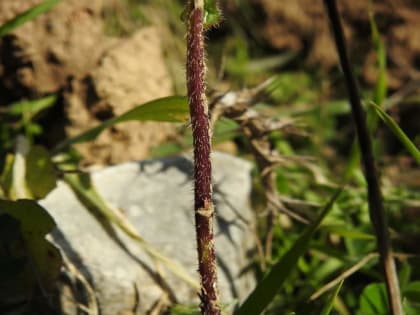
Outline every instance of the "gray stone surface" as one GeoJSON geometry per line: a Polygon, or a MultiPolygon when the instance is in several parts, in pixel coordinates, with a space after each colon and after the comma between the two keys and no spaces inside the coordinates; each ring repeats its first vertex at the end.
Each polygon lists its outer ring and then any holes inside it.
{"type": "MultiPolygon", "coordinates": [[[[117,232],[117,237],[125,247],[125,250],[116,242],[81,203],[66,184],[60,182],[58,187],[40,203],[52,214],[60,228],[53,233],[54,240],[94,287],[101,311],[103,315],[144,314],[162,297],[163,292],[152,276],[157,267],[146,254],[135,243],[122,233],[117,232]]],[[[121,209],[145,240],[165,255],[179,262],[194,277],[198,280],[195,235],[193,223],[193,199],[192,166],[191,160],[184,157],[175,157],[166,159],[127,163],[107,168],[92,174],[93,182],[105,200],[115,207],[121,209]]],[[[251,165],[243,160],[221,153],[213,153],[214,198],[217,215],[215,224],[220,293],[223,301],[229,303],[236,299],[244,299],[254,285],[254,276],[242,271],[250,264],[249,253],[254,249],[252,225],[254,216],[249,204],[249,197],[251,182],[250,175],[251,165]]],[[[197,303],[197,292],[172,274],[160,264],[159,270],[163,270],[164,279],[177,301],[183,303],[197,303]]]]}

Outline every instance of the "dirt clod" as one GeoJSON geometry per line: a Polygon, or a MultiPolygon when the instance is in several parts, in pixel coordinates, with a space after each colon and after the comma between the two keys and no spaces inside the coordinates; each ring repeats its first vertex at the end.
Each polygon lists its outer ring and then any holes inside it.
{"type": "MultiPolygon", "coordinates": [[[[113,116],[118,115],[134,107],[152,99],[170,95],[172,91],[172,84],[166,69],[160,46],[159,35],[153,27],[141,29],[128,38],[118,38],[105,36],[103,11],[116,3],[112,0],[94,0],[90,1],[68,0],[62,2],[51,10],[19,28],[12,34],[0,39],[0,92],[0,104],[5,104],[24,98],[35,98],[54,93],[62,96],[59,107],[43,128],[49,143],[58,141],[56,129],[68,136],[73,136],[113,116]],[[57,113],[60,113],[66,117],[57,117],[57,113]]],[[[144,158],[148,154],[150,146],[157,145],[173,132],[173,126],[159,123],[133,123],[122,124],[104,132],[96,141],[76,146],[83,154],[86,163],[106,164],[144,158]]],[[[0,4],[0,23],[4,22],[36,4],[43,2],[39,0],[2,0],[0,4]]]]}

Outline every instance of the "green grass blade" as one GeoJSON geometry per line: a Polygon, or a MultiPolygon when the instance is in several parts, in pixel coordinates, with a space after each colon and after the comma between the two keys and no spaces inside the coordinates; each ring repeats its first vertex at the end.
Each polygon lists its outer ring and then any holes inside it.
{"type": "Polygon", "coordinates": [[[330,233],[331,233],[335,234],[344,238],[353,239],[375,240],[375,236],[372,234],[366,233],[356,229],[343,225],[324,225],[323,224],[322,229],[330,233]]]}
{"type": "Polygon", "coordinates": [[[415,145],[403,131],[399,126],[382,108],[372,102],[370,105],[374,108],[376,113],[400,141],[401,143],[412,156],[420,166],[420,152],[415,145]]]}
{"type": "Polygon", "coordinates": [[[380,36],[374,16],[373,11],[370,5],[369,14],[370,25],[372,38],[376,54],[376,58],[378,74],[377,78],[373,97],[373,101],[377,104],[381,106],[385,99],[387,92],[386,58],[386,51],[385,46],[380,36]]]}
{"type": "Polygon", "coordinates": [[[79,135],[59,143],[53,151],[55,153],[70,145],[94,140],[103,130],[121,122],[132,121],[151,121],[174,122],[185,122],[189,116],[189,111],[187,99],[186,97],[178,96],[172,96],[170,97],[166,97],[154,100],[138,106],[118,116],[105,121],[101,124],[84,132],[79,135]]]}
{"type": "Polygon", "coordinates": [[[320,315],[329,315],[333,307],[336,297],[337,297],[340,290],[344,281],[343,279],[337,286],[334,292],[331,296],[328,302],[324,307],[320,315]]]}
{"type": "Polygon", "coordinates": [[[340,188],[326,205],[317,219],[310,225],[307,228],[300,238],[298,239],[285,255],[278,261],[258,284],[245,301],[234,314],[239,315],[260,314],[265,309],[275,296],[290,273],[292,269],[296,267],[298,259],[304,254],[308,247],[312,237],[317,228],[319,227],[322,221],[331,209],[334,203],[342,191],[340,188]]]}
{"type": "MultiPolygon", "coordinates": [[[[386,59],[386,49],[384,43],[381,38],[375,20],[374,13],[372,7],[372,3],[373,2],[369,1],[369,18],[372,40],[376,56],[376,67],[377,73],[376,82],[373,93],[372,97],[372,101],[379,106],[382,107],[386,97],[387,93],[387,74],[386,70],[387,66],[386,59]]],[[[367,123],[370,134],[374,134],[377,128],[378,122],[378,118],[373,109],[368,107],[367,112],[367,123]]],[[[380,155],[380,149],[379,142],[373,139],[374,151],[375,155],[380,155]]]]}
{"type": "Polygon", "coordinates": [[[148,121],[180,122],[184,122],[188,119],[189,115],[189,109],[188,105],[187,98],[183,96],[171,96],[158,99],[148,102],[133,109],[123,114],[115,119],[116,123],[135,120],[148,121]]]}
{"type": "Polygon", "coordinates": [[[54,6],[62,0],[47,0],[42,3],[22,13],[0,26],[0,37],[11,32],[18,27],[27,22],[34,19],[39,15],[47,11],[54,6]]]}

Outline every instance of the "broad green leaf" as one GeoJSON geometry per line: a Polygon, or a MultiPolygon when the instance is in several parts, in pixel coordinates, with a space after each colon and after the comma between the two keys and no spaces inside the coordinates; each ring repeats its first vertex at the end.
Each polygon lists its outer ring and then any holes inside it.
{"type": "Polygon", "coordinates": [[[13,257],[16,253],[12,253],[7,257],[1,257],[4,256],[0,254],[0,285],[0,293],[3,299],[7,299],[7,297],[10,293],[10,285],[17,287],[20,287],[21,291],[25,291],[22,285],[27,284],[24,278],[25,268],[28,262],[27,258],[21,257],[13,257]],[[5,284],[9,287],[7,289],[2,285],[5,284]],[[13,281],[13,284],[9,283],[13,281]],[[15,283],[19,281],[21,283],[15,283]]]}
{"type": "Polygon", "coordinates": [[[93,184],[89,175],[87,174],[65,174],[64,177],[65,182],[69,185],[89,210],[93,211],[94,216],[104,225],[114,224],[131,238],[136,241],[139,246],[148,254],[153,258],[163,263],[175,275],[193,287],[198,289],[199,285],[185,270],[181,265],[171,259],[166,257],[143,239],[136,230],[117,209],[113,209],[99,194],[93,184]]]}
{"type": "Polygon", "coordinates": [[[112,118],[93,128],[88,130],[77,136],[66,140],[56,146],[54,153],[70,145],[78,143],[92,141],[105,129],[122,122],[131,121],[153,121],[176,122],[185,122],[189,116],[189,111],[187,99],[186,97],[178,96],[172,96],[154,100],[146,103],[126,112],[119,116],[112,118]]]}
{"type": "Polygon", "coordinates": [[[56,176],[54,166],[52,162],[48,151],[44,147],[38,146],[33,146],[26,157],[26,172],[25,176],[27,189],[28,188],[31,193],[33,198],[37,199],[41,199],[45,197],[49,192],[55,188],[56,184],[56,176]]]}
{"type": "Polygon", "coordinates": [[[410,300],[420,303],[420,281],[416,281],[408,284],[405,288],[402,295],[410,300]]]}
{"type": "Polygon", "coordinates": [[[403,307],[406,315],[416,315],[420,314],[420,281],[417,281],[407,284],[402,293],[404,298],[403,299],[403,307]]]}
{"type": "Polygon", "coordinates": [[[218,24],[221,18],[221,13],[217,5],[217,0],[204,0],[204,27],[207,29],[213,26],[218,24]]]}
{"type": "Polygon", "coordinates": [[[401,261],[399,268],[398,275],[401,291],[404,292],[405,288],[409,285],[414,265],[413,263],[413,266],[407,261],[403,261],[402,263],[401,261]]]}
{"type": "Polygon", "coordinates": [[[320,315],[329,315],[333,307],[335,299],[336,299],[344,281],[343,279],[337,286],[334,292],[331,296],[328,302],[324,307],[320,315]]]}
{"type": "Polygon", "coordinates": [[[301,236],[288,251],[271,269],[258,284],[245,301],[235,313],[235,315],[239,315],[260,314],[268,305],[281,288],[284,282],[296,266],[299,259],[306,251],[313,235],[325,217],[329,212],[343,189],[339,189],[334,195],[321,212],[318,218],[314,222],[309,225],[301,236]]]}
{"type": "Polygon", "coordinates": [[[417,302],[413,302],[406,299],[404,299],[402,303],[403,304],[403,308],[405,315],[419,315],[420,313],[420,303],[416,301],[417,302]]]}
{"type": "Polygon", "coordinates": [[[20,222],[11,216],[4,213],[0,215],[0,242],[8,243],[18,239],[20,235],[20,222]]]}
{"type": "Polygon", "coordinates": [[[17,201],[0,200],[0,213],[5,213],[18,220],[20,223],[22,234],[25,241],[32,242],[32,238],[39,237],[43,238],[48,233],[55,227],[55,223],[53,219],[44,208],[37,204],[37,202],[33,200],[22,199],[17,201]]]}
{"type": "Polygon", "coordinates": [[[412,156],[416,162],[420,165],[420,152],[414,144],[399,126],[382,108],[372,102],[370,105],[374,108],[377,114],[387,126],[394,134],[400,141],[401,143],[412,156]]]}
{"type": "Polygon", "coordinates": [[[6,155],[6,162],[0,178],[2,188],[4,188],[3,197],[7,197],[7,199],[40,199],[46,196],[56,185],[56,176],[54,167],[49,154],[47,150],[40,146],[36,146],[30,147],[26,138],[22,136],[17,136],[16,155],[6,155]]]}
{"type": "MultiPolygon", "coordinates": [[[[221,13],[217,5],[217,0],[204,0],[204,10],[203,14],[204,22],[204,28],[207,29],[218,24],[220,22],[221,18],[221,13]]],[[[190,13],[193,7],[193,1],[195,0],[190,0],[186,1],[185,7],[181,15],[181,20],[185,23],[189,22],[188,21],[189,13],[190,13]]]]}
{"type": "Polygon", "coordinates": [[[61,257],[58,249],[44,238],[55,226],[55,222],[45,209],[38,205],[35,201],[31,200],[22,199],[16,201],[0,200],[0,214],[6,214],[19,222],[20,231],[24,244],[21,248],[29,257],[29,262],[27,268],[27,274],[32,276],[34,281],[36,280],[43,289],[49,291],[55,287],[55,281],[59,273],[61,262],[61,257]]]}
{"type": "Polygon", "coordinates": [[[359,300],[359,309],[356,315],[389,315],[388,302],[387,295],[385,285],[382,283],[375,283],[369,285],[365,287],[359,300]]]}
{"type": "Polygon", "coordinates": [[[47,0],[42,3],[22,13],[0,26],[0,36],[2,36],[13,31],[15,29],[21,25],[35,18],[39,15],[47,11],[54,6],[62,0],[47,0]]]}
{"type": "Polygon", "coordinates": [[[4,213],[0,215],[0,293],[3,298],[8,295],[8,290],[4,288],[9,286],[11,281],[16,281],[23,272],[27,261],[24,256],[23,245],[21,241],[20,222],[8,214],[4,213]],[[18,250],[20,245],[20,251],[18,250]]]}

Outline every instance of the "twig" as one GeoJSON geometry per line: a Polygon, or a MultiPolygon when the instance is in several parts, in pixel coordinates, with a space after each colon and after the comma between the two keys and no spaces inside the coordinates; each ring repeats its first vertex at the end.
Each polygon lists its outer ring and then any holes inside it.
{"type": "Polygon", "coordinates": [[[308,157],[300,156],[281,156],[272,146],[268,135],[273,131],[280,130],[286,132],[295,125],[295,121],[291,119],[284,119],[280,120],[262,115],[251,108],[261,100],[270,94],[270,87],[274,79],[269,79],[253,89],[245,89],[238,91],[233,91],[223,94],[214,96],[214,101],[210,104],[212,125],[222,116],[232,119],[239,124],[239,128],[241,132],[248,140],[259,171],[260,181],[264,189],[264,193],[266,206],[264,211],[260,214],[265,216],[265,224],[264,228],[265,234],[263,242],[264,246],[259,242],[258,250],[261,260],[261,265],[264,270],[266,263],[271,261],[273,237],[273,230],[275,226],[275,220],[281,211],[290,217],[302,223],[308,223],[310,220],[296,212],[289,209],[285,206],[282,199],[277,190],[276,177],[276,168],[280,165],[288,163],[300,163],[309,161],[308,157]]]}
{"type": "MultiPolygon", "coordinates": [[[[95,293],[94,289],[86,279],[84,276],[73,264],[63,251],[61,253],[63,261],[64,266],[72,276],[74,276],[79,283],[79,287],[81,284],[85,290],[87,300],[87,304],[86,306],[76,301],[77,307],[81,310],[85,312],[90,315],[99,315],[99,308],[97,299],[95,293]]],[[[77,287],[75,283],[72,283],[73,287],[77,287]]]]}
{"type": "Polygon", "coordinates": [[[195,221],[197,243],[199,272],[201,280],[200,307],[203,315],[221,315],[221,310],[217,284],[216,261],[213,230],[214,210],[212,199],[211,174],[211,160],[210,156],[211,150],[211,139],[207,100],[205,92],[205,76],[204,29],[203,25],[204,13],[204,5],[203,0],[190,0],[187,5],[188,20],[187,25],[187,86],[193,135],[194,153],[194,175],[195,183],[194,187],[195,221]]]}
{"type": "Polygon", "coordinates": [[[335,0],[324,0],[334,36],[336,46],[348,91],[352,112],[353,118],[356,128],[361,153],[361,157],[364,168],[364,173],[367,183],[369,211],[372,224],[376,233],[377,245],[380,256],[385,278],[390,308],[392,315],[403,315],[399,285],[389,237],[386,213],[383,204],[379,181],[373,154],[372,145],[366,122],[365,114],[362,108],[358,89],[355,78],[352,72],[348,56],[339,15],[335,0]]]}
{"type": "Polygon", "coordinates": [[[338,283],[347,278],[360,269],[371,260],[376,257],[378,257],[378,253],[371,253],[367,255],[364,258],[348,269],[342,273],[337,277],[323,286],[318,290],[310,296],[309,300],[314,300],[316,299],[327,291],[335,287],[338,283]]]}

